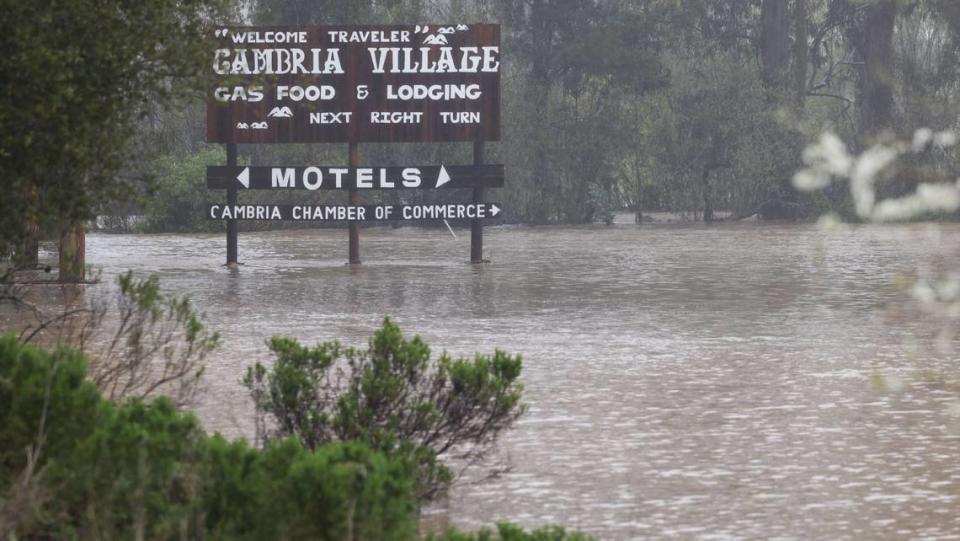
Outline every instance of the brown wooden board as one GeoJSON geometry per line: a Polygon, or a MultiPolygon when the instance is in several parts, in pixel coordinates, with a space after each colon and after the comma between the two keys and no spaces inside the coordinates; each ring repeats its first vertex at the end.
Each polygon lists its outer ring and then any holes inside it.
{"type": "Polygon", "coordinates": [[[485,188],[502,187],[504,183],[504,166],[500,164],[484,165],[422,166],[351,167],[343,166],[300,166],[294,167],[272,166],[229,167],[225,166],[207,166],[207,189],[227,189],[233,185],[239,189],[262,190],[283,190],[287,189],[316,190],[424,189],[485,188]]]}
{"type": "Polygon", "coordinates": [[[292,27],[236,27],[216,29],[213,37],[219,45],[211,64],[216,79],[207,98],[207,142],[224,143],[441,142],[491,140],[500,139],[500,26],[492,24],[448,25],[328,26],[292,27]]]}
{"type": "Polygon", "coordinates": [[[231,205],[211,204],[206,205],[206,217],[212,220],[260,220],[273,221],[282,220],[328,222],[351,221],[439,220],[491,219],[499,216],[502,211],[502,205],[498,203],[452,203],[401,205],[330,205],[314,204],[292,205],[254,204],[231,205]]]}

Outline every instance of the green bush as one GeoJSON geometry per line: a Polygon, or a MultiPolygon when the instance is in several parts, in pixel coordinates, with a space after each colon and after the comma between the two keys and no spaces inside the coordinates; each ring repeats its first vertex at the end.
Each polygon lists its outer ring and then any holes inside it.
{"type": "Polygon", "coordinates": [[[139,538],[154,539],[210,538],[217,539],[406,539],[415,537],[416,515],[412,495],[412,476],[403,461],[370,450],[361,443],[333,444],[306,451],[296,440],[278,441],[263,451],[252,449],[242,442],[228,443],[218,436],[206,437],[193,415],[178,412],[166,398],[150,402],[136,400],[120,405],[100,399],[94,387],[84,381],[84,357],[63,349],[51,354],[6,338],[0,339],[0,456],[3,460],[0,476],[0,538],[7,531],[22,539],[53,538],[109,539],[139,538]],[[22,516],[11,516],[26,461],[25,449],[42,441],[37,481],[49,496],[17,510],[22,516]],[[44,408],[47,412],[43,431],[40,427],[44,408]]]}
{"type": "Polygon", "coordinates": [[[335,441],[362,441],[393,456],[403,456],[417,471],[417,498],[422,501],[441,495],[448,488],[453,475],[437,458],[447,452],[468,459],[478,459],[491,449],[499,434],[511,426],[524,410],[521,400],[521,358],[498,350],[491,356],[477,355],[472,359],[454,359],[445,354],[432,361],[430,349],[418,336],[406,340],[398,327],[388,319],[374,334],[366,350],[344,348],[334,341],[307,348],[291,338],[274,337],[268,345],[277,358],[270,370],[258,363],[249,369],[243,381],[250,391],[259,416],[258,424],[267,439],[295,436],[309,449],[335,441]]]}
{"type": "Polygon", "coordinates": [[[207,203],[222,203],[225,199],[223,193],[207,190],[205,182],[207,165],[224,163],[225,157],[223,148],[219,146],[208,146],[194,154],[183,158],[172,155],[164,156],[156,160],[155,167],[157,175],[153,183],[151,193],[146,197],[145,218],[142,228],[149,232],[178,232],[219,231],[223,226],[221,222],[206,219],[205,207],[207,203]]]}
{"type": "Polygon", "coordinates": [[[408,471],[399,461],[388,458],[359,443],[332,444],[311,452],[292,439],[275,442],[262,451],[252,449],[242,442],[229,443],[217,436],[209,441],[206,504],[207,530],[213,538],[261,540],[286,539],[336,540],[346,539],[369,540],[401,540],[416,537],[416,511],[411,495],[412,485],[408,471]]]}
{"type": "Polygon", "coordinates": [[[193,416],[177,412],[168,400],[160,399],[150,403],[135,401],[119,406],[106,401],[101,401],[94,432],[80,440],[68,456],[51,456],[52,464],[46,479],[49,484],[60,487],[57,498],[51,503],[50,526],[62,531],[61,537],[77,537],[85,539],[113,539],[129,536],[131,532],[139,532],[149,539],[168,539],[190,530],[204,502],[199,498],[204,441],[205,436],[193,416]]]}
{"type": "MultiPolygon", "coordinates": [[[[0,340],[0,539],[172,539],[400,541],[417,538],[418,520],[413,468],[424,464],[400,452],[389,454],[360,441],[325,443],[308,450],[296,439],[275,439],[263,451],[205,434],[194,416],[177,411],[166,397],[149,402],[136,399],[119,405],[100,398],[95,387],[86,380],[84,356],[67,348],[47,352],[3,336],[0,340]]],[[[389,397],[398,391],[395,354],[423,369],[428,350],[419,340],[404,341],[390,324],[373,340],[370,364],[356,375],[366,393],[347,399],[353,413],[363,418],[383,413],[360,398],[389,397]],[[375,393],[369,386],[385,386],[375,393]]],[[[441,360],[442,382],[448,382],[463,400],[491,400],[503,406],[515,405],[515,398],[506,398],[519,371],[519,360],[500,355],[468,361],[441,360]]],[[[553,527],[529,532],[504,523],[496,533],[486,530],[471,534],[448,531],[435,541],[582,541],[589,538],[553,527]]],[[[293,348],[287,356],[307,360],[309,350],[293,348]]],[[[444,402],[447,408],[462,407],[456,402],[444,402]]],[[[429,403],[416,411],[427,415],[429,403]]]]}
{"type": "Polygon", "coordinates": [[[428,541],[590,541],[594,538],[578,532],[568,532],[561,527],[549,526],[528,532],[517,526],[507,523],[499,523],[496,532],[487,529],[483,529],[477,532],[465,533],[451,529],[441,535],[432,535],[428,537],[428,541]]]}
{"type": "Polygon", "coordinates": [[[81,354],[67,349],[60,349],[50,353],[35,348],[21,346],[14,336],[0,337],[0,492],[4,491],[24,468],[27,461],[27,449],[36,445],[43,425],[43,452],[40,456],[68,456],[78,441],[92,432],[100,399],[96,387],[85,380],[85,360],[81,354]]]}

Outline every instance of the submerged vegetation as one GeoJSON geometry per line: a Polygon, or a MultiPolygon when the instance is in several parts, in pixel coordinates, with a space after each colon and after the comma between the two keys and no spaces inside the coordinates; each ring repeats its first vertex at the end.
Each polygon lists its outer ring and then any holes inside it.
{"type": "MultiPolygon", "coordinates": [[[[519,361],[502,354],[469,362],[442,358],[430,381],[431,395],[406,394],[415,387],[424,392],[427,346],[417,339],[405,341],[388,321],[374,338],[372,357],[347,349],[347,358],[357,371],[337,403],[337,417],[328,417],[317,382],[329,391],[328,383],[310,377],[332,367],[331,343],[309,350],[288,339],[274,339],[272,346],[283,359],[268,378],[272,385],[260,406],[289,409],[285,422],[260,449],[205,433],[194,416],[177,410],[167,397],[136,397],[121,403],[105,399],[87,372],[88,362],[84,354],[65,346],[49,351],[23,344],[13,336],[0,337],[0,540],[53,538],[398,540],[417,539],[419,500],[449,485],[448,470],[437,463],[439,442],[487,446],[519,413],[519,361]],[[337,432],[337,438],[323,436],[325,431],[337,432]]],[[[503,523],[496,538],[506,540],[554,541],[588,539],[554,527],[530,533],[503,523]]],[[[451,530],[433,539],[455,541],[494,539],[490,530],[468,535],[451,530]]],[[[263,382],[264,370],[260,365],[251,370],[253,387],[263,382]]]]}
{"type": "Polygon", "coordinates": [[[453,479],[453,472],[439,461],[441,455],[451,455],[468,464],[484,460],[501,432],[507,430],[524,411],[521,401],[522,387],[519,382],[522,359],[497,350],[492,356],[478,355],[472,360],[454,359],[445,354],[431,362],[430,348],[418,337],[407,340],[389,318],[374,335],[367,349],[345,348],[335,341],[308,348],[289,338],[275,337],[268,344],[276,359],[269,369],[258,362],[248,370],[244,380],[257,410],[259,433],[269,441],[294,436],[311,450],[333,441],[360,441],[389,454],[407,456],[416,472],[416,493],[418,500],[427,501],[444,495],[453,479]]]}

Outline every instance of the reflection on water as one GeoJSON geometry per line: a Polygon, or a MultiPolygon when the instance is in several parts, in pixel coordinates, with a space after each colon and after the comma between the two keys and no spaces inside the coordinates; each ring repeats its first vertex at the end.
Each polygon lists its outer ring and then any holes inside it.
{"type": "MultiPolygon", "coordinates": [[[[912,377],[903,393],[882,393],[870,381],[877,369],[907,374],[918,368],[956,372],[952,358],[916,357],[904,345],[924,323],[886,320],[883,307],[900,298],[891,286],[896,275],[931,261],[957,269],[960,227],[942,226],[942,239],[931,240],[920,226],[894,229],[864,228],[825,239],[811,226],[643,226],[488,229],[486,243],[491,265],[468,266],[468,235],[455,240],[445,230],[367,229],[362,236],[363,267],[346,267],[346,231],[301,231],[241,235],[241,269],[234,274],[223,267],[222,236],[91,236],[87,242],[90,262],[103,268],[106,283],[124,269],[159,273],[165,288],[191,295],[227,344],[207,371],[209,388],[197,410],[208,428],[236,436],[251,434],[250,405],[238,381],[245,366],[265,356],[264,339],[281,332],[310,342],[333,338],[359,346],[386,314],[395,318],[406,331],[419,333],[436,349],[465,354],[499,348],[523,354],[529,413],[502,443],[513,470],[486,483],[460,485],[451,499],[451,517],[459,526],[472,527],[505,519],[531,526],[553,521],[581,528],[603,539],[631,539],[644,536],[700,538],[960,538],[958,434],[949,382],[924,383],[912,377]]],[[[89,289],[102,294],[112,287],[105,284],[89,289]]]]}

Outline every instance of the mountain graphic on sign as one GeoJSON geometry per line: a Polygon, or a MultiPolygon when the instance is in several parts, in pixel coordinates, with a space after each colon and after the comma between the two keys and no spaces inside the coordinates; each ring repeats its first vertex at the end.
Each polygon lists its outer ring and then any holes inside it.
{"type": "Polygon", "coordinates": [[[285,118],[290,118],[294,116],[290,108],[286,106],[279,107],[275,107],[269,112],[268,117],[285,118]]]}
{"type": "Polygon", "coordinates": [[[448,44],[446,36],[441,34],[436,35],[432,35],[424,39],[424,44],[429,45],[444,45],[448,44]]]}

